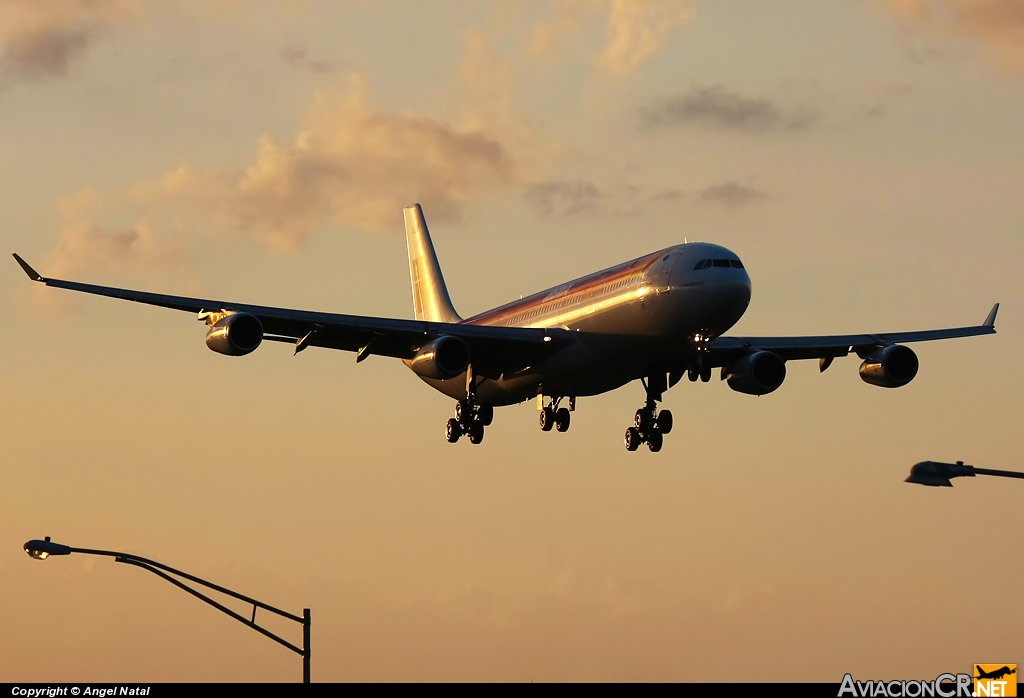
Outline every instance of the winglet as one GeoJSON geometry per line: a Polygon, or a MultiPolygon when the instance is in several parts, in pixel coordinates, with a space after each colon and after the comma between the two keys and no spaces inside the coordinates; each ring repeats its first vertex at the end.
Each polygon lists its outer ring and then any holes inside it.
{"type": "Polygon", "coordinates": [[[45,282],[45,278],[43,277],[37,272],[17,254],[15,252],[13,256],[32,281],[45,282]]]}
{"type": "Polygon", "coordinates": [[[994,328],[995,321],[998,310],[1000,304],[996,303],[993,307],[983,323],[983,327],[990,327],[994,328]]]}

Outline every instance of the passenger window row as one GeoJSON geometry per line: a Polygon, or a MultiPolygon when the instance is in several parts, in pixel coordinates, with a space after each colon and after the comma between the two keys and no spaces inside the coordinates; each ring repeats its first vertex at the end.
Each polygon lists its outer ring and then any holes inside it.
{"type": "Polygon", "coordinates": [[[717,267],[730,268],[728,267],[743,269],[744,267],[741,261],[737,259],[709,259],[711,258],[701,260],[695,265],[694,270],[699,270],[706,269],[713,266],[717,267]]]}

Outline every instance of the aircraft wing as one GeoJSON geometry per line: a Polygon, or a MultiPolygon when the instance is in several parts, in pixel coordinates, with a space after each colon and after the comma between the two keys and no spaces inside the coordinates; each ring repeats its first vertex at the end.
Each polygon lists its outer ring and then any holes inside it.
{"type": "Polygon", "coordinates": [[[757,350],[771,351],[786,360],[819,358],[824,359],[845,356],[850,353],[865,354],[876,348],[888,345],[974,336],[995,333],[995,321],[999,306],[997,302],[981,325],[921,331],[871,334],[779,337],[735,337],[723,336],[716,339],[711,348],[711,358],[714,365],[726,365],[738,356],[757,350]]]}
{"type": "Polygon", "coordinates": [[[567,330],[474,325],[359,316],[279,308],[216,300],[185,297],[116,288],[43,277],[15,253],[15,258],[32,280],[54,287],[195,313],[229,311],[250,313],[260,319],[264,330],[264,339],[296,344],[298,349],[313,346],[357,352],[359,361],[371,354],[410,359],[423,344],[440,335],[456,336],[465,341],[472,351],[474,370],[479,375],[497,378],[502,374],[515,372],[541,361],[574,340],[567,330]]]}

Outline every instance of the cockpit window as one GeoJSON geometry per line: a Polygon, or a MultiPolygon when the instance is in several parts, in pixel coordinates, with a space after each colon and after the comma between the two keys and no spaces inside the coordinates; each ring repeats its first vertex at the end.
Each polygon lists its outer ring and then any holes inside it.
{"type": "Polygon", "coordinates": [[[734,260],[730,260],[731,265],[734,269],[735,268],[743,269],[744,267],[741,261],[737,259],[732,259],[734,260]]]}
{"type": "Polygon", "coordinates": [[[716,259],[712,261],[714,267],[727,267],[731,266],[728,259],[716,259]]]}
{"type": "Polygon", "coordinates": [[[707,260],[701,259],[703,260],[698,261],[694,267],[694,271],[703,269],[707,260]]]}

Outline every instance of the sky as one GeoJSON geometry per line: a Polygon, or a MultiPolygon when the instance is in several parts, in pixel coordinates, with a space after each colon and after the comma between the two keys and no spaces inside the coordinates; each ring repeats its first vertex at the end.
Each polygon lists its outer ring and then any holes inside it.
{"type": "MultiPolygon", "coordinates": [[[[367,1],[0,0],[0,239],[45,275],[132,288],[314,310],[403,318],[413,316],[401,207],[422,203],[453,301],[463,317],[684,240],[721,243],[741,256],[754,284],[752,303],[732,334],[767,335],[879,332],[978,324],[998,300],[998,335],[916,345],[922,368],[911,385],[891,391],[862,383],[850,356],[820,375],[816,362],[793,362],[780,390],[755,399],[719,383],[681,383],[664,397],[677,422],[661,453],[626,453],[621,438],[644,394],[638,383],[578,402],[569,433],[540,432],[533,403],[499,409],[482,445],[443,440],[453,404],[392,359],[267,345],[245,358],[222,357],[203,346],[204,327],[186,314],[31,285],[12,259],[0,277],[3,454],[0,493],[0,681],[292,681],[301,678],[300,658],[144,571],[83,555],[32,561],[20,548],[29,538],[144,555],[296,613],[311,607],[314,681],[819,681],[932,678],[982,662],[1022,662],[1020,483],[981,477],[938,490],[903,483],[913,462],[929,459],[1024,471],[1020,442],[1024,279],[1024,10],[1018,0],[624,0],[367,1]]],[[[297,643],[299,628],[267,622],[297,643]]]]}

